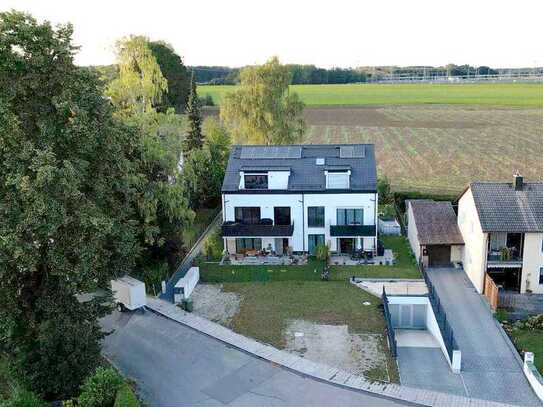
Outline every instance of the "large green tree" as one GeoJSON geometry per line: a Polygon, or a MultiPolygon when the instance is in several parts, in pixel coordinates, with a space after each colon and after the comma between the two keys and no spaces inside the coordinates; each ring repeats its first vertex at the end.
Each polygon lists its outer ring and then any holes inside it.
{"type": "MultiPolygon", "coordinates": [[[[116,89],[125,89],[125,95],[139,94],[139,97],[123,97],[121,103],[116,102],[118,117],[135,130],[139,155],[135,161],[139,177],[137,211],[140,227],[140,242],[145,250],[137,265],[139,270],[156,269],[156,265],[167,261],[171,269],[176,266],[181,252],[181,229],[191,224],[194,214],[189,208],[187,199],[179,171],[179,164],[182,153],[182,135],[186,128],[186,123],[182,116],[175,114],[174,109],[170,108],[164,113],[156,111],[155,106],[160,103],[168,88],[161,87],[165,82],[160,67],[151,50],[152,46],[145,37],[132,36],[118,42],[119,51],[118,55],[119,77],[108,86],[107,94],[114,95],[116,89]],[[148,88],[147,96],[140,92],[148,88]]],[[[149,283],[157,283],[147,278],[149,273],[138,274],[149,283]]],[[[161,43],[155,43],[159,50],[163,50],[161,43]]]]}
{"type": "Polygon", "coordinates": [[[303,116],[304,105],[297,94],[289,91],[291,75],[288,67],[280,64],[279,60],[275,56],[263,65],[244,68],[240,74],[240,84],[239,89],[227,95],[221,107],[221,117],[231,131],[234,142],[239,143],[266,144],[289,144],[300,141],[305,131],[305,122],[303,116]]]}
{"type": "Polygon", "coordinates": [[[184,112],[187,103],[190,90],[190,75],[181,58],[174,50],[172,46],[162,41],[150,42],[149,46],[158,64],[163,75],[166,79],[168,84],[167,92],[164,92],[162,96],[162,102],[155,106],[158,111],[165,112],[170,108],[175,109],[176,113],[180,113],[184,112]]]}
{"type": "Polygon", "coordinates": [[[116,45],[117,53],[118,77],[109,84],[106,93],[119,110],[124,111],[129,114],[138,113],[145,113],[153,110],[154,106],[161,104],[163,95],[168,89],[168,84],[162,73],[159,65],[149,46],[149,40],[142,36],[130,36],[117,41],[116,45]]]}
{"type": "Polygon", "coordinates": [[[48,23],[39,23],[27,14],[8,12],[0,15],[0,326],[7,327],[4,346],[8,349],[9,361],[17,375],[33,389],[49,399],[64,397],[74,394],[84,378],[93,371],[100,359],[99,344],[102,334],[96,319],[110,309],[102,298],[81,303],[75,296],[107,285],[112,276],[130,271],[140,251],[137,236],[139,227],[135,217],[139,178],[134,169],[138,155],[138,140],[133,130],[114,120],[109,104],[98,89],[97,79],[88,71],[77,68],[73,62],[72,27],[67,25],[54,28],[48,23]]]}
{"type": "Polygon", "coordinates": [[[147,266],[166,261],[171,269],[176,266],[181,255],[182,243],[182,228],[190,227],[194,218],[194,213],[189,207],[188,194],[185,190],[180,170],[180,158],[182,154],[182,134],[186,126],[186,122],[182,116],[175,114],[171,108],[167,113],[152,112],[134,115],[124,118],[124,121],[134,127],[137,131],[140,143],[140,155],[137,168],[141,178],[139,185],[138,206],[138,215],[140,219],[141,229],[140,241],[145,250],[142,257],[138,262],[142,269],[147,266]]]}

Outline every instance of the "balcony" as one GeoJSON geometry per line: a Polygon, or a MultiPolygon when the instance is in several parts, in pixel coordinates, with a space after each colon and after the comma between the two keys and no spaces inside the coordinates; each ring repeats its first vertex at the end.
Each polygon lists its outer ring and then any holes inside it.
{"type": "Polygon", "coordinates": [[[222,224],[222,231],[223,237],[292,237],[294,226],[293,224],[287,225],[281,225],[265,224],[261,223],[257,224],[246,224],[237,222],[227,221],[222,224]]]}
{"type": "Polygon", "coordinates": [[[376,225],[330,225],[330,235],[333,237],[361,237],[365,236],[370,237],[375,237],[376,233],[376,225]]]}
{"type": "Polygon", "coordinates": [[[489,251],[487,257],[487,268],[515,268],[522,267],[523,258],[514,247],[512,248],[504,248],[499,251],[489,251]]]}
{"type": "Polygon", "coordinates": [[[487,268],[497,268],[501,269],[508,268],[521,268],[523,260],[522,256],[524,244],[524,234],[520,233],[500,232],[493,232],[489,234],[487,253],[487,268]]]}

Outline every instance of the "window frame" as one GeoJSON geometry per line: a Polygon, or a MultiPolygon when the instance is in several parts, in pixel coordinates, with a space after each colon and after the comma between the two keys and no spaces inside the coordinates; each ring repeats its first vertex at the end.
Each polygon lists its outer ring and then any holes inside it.
{"type": "Polygon", "coordinates": [[[364,208],[336,208],[336,225],[364,225],[364,208]],[[350,214],[353,220],[349,221],[350,214]],[[357,213],[361,214],[358,219],[357,213]],[[341,217],[340,215],[341,212],[341,217]]]}
{"type": "Polygon", "coordinates": [[[241,207],[234,207],[234,219],[236,223],[247,224],[258,224],[261,218],[261,209],[259,206],[247,207],[239,206],[241,207]],[[258,216],[256,219],[253,215],[249,216],[244,216],[246,210],[253,211],[253,210],[257,210],[258,216]],[[241,218],[239,215],[238,217],[240,211],[241,213],[241,218]],[[252,220],[248,222],[246,220],[252,220]]]}
{"type": "MultiPolygon", "coordinates": [[[[268,189],[269,183],[269,179],[267,171],[262,173],[244,173],[244,189],[257,190],[261,190],[268,189]],[[256,178],[259,177],[263,177],[265,180],[265,182],[258,183],[258,185],[250,186],[248,186],[247,177],[252,177],[256,178]]],[[[248,184],[251,185],[251,183],[248,184]]]]}
{"type": "Polygon", "coordinates": [[[313,234],[308,234],[308,252],[313,255],[314,254],[314,250],[317,246],[322,244],[322,245],[326,244],[326,240],[325,242],[326,237],[324,233],[317,233],[313,234]],[[314,243],[313,246],[313,253],[311,252],[310,247],[312,242],[314,243]],[[323,241],[319,243],[319,240],[323,241]],[[321,238],[323,239],[318,239],[321,238]]]}
{"type": "Polygon", "coordinates": [[[308,227],[325,227],[325,207],[323,206],[309,206],[308,209],[308,227]],[[312,215],[312,211],[313,213],[314,211],[313,216],[312,215]]]}
{"type": "Polygon", "coordinates": [[[328,171],[326,175],[326,189],[337,189],[339,190],[344,189],[350,189],[350,171],[328,171]],[[343,180],[343,184],[337,187],[337,184],[339,180],[343,180]],[[336,182],[335,186],[333,181],[336,182]]]}
{"type": "Polygon", "coordinates": [[[244,249],[244,251],[251,250],[262,250],[262,238],[236,238],[235,243],[236,241],[236,253],[241,253],[244,249]],[[245,243],[249,243],[247,242],[250,241],[250,247],[245,243]],[[258,240],[259,242],[259,246],[255,244],[258,240]]]}
{"type": "MultiPolygon", "coordinates": [[[[280,207],[274,207],[274,225],[291,225],[292,221],[291,212],[291,207],[289,206],[284,206],[280,207]],[[277,215],[277,211],[279,210],[283,210],[286,209],[288,210],[288,223],[278,223],[277,220],[278,216],[277,215]]],[[[282,215],[278,217],[282,217],[282,215]]]]}

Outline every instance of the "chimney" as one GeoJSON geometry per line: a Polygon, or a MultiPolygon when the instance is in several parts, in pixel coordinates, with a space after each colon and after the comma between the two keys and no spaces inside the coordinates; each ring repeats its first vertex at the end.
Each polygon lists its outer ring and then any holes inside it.
{"type": "Polygon", "coordinates": [[[523,190],[523,176],[517,171],[514,176],[514,187],[516,191],[520,191],[523,190]]]}

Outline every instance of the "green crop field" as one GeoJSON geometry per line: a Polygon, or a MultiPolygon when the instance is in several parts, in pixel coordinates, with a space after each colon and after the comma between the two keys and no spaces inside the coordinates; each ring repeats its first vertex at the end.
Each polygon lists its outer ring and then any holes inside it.
{"type": "MultiPolygon", "coordinates": [[[[479,84],[356,84],[334,85],[292,85],[291,89],[299,94],[303,101],[309,106],[339,106],[384,105],[413,105],[438,104],[526,107],[543,107],[543,84],[535,83],[483,83],[479,84]]],[[[203,96],[210,94],[216,104],[220,103],[225,94],[236,89],[236,86],[207,86],[203,85],[198,87],[199,94],[203,96]]]]}
{"type": "MultiPolygon", "coordinates": [[[[387,175],[395,190],[457,195],[469,182],[479,180],[510,181],[515,170],[522,172],[528,181],[542,181],[543,175],[543,84],[501,84],[471,85],[458,84],[368,85],[314,85],[294,86],[308,105],[303,113],[308,127],[302,143],[375,143],[379,175],[387,175]]],[[[235,86],[209,86],[199,88],[200,94],[211,92],[217,101],[227,92],[233,90],[235,86]]],[[[207,114],[218,114],[218,108],[207,110],[207,114]]]]}

